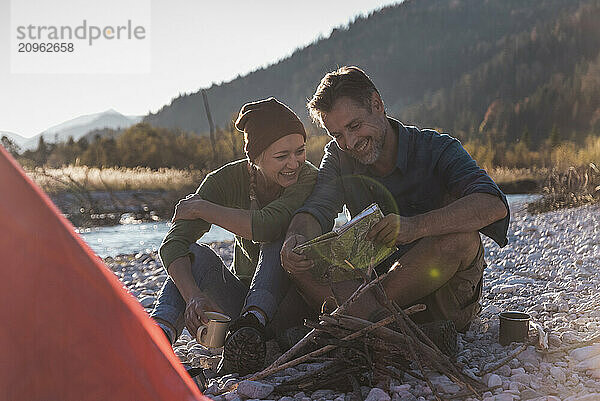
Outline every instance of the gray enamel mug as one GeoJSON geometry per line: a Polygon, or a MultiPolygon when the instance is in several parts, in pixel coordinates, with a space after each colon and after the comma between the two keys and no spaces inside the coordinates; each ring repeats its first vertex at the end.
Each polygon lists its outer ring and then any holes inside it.
{"type": "Polygon", "coordinates": [[[511,311],[499,313],[500,322],[499,329],[499,343],[504,346],[508,345],[512,342],[525,342],[528,338],[529,326],[529,322],[531,318],[529,314],[523,312],[511,311]]]}
{"type": "Polygon", "coordinates": [[[197,342],[208,348],[219,348],[224,345],[224,341],[231,318],[224,314],[216,312],[204,312],[209,321],[206,325],[200,326],[197,331],[197,342]]]}

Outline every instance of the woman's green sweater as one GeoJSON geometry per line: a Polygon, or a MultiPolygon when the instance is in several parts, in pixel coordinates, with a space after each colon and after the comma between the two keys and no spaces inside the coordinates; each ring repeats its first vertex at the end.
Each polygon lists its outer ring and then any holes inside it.
{"type": "MultiPolygon", "coordinates": [[[[260,247],[259,242],[272,242],[284,236],[294,213],[311,193],[317,177],[317,169],[307,161],[299,173],[298,182],[284,189],[281,196],[259,210],[253,210],[251,220],[253,240],[246,239],[235,235],[234,259],[230,270],[241,280],[249,285],[257,265],[260,247]]],[[[229,163],[207,175],[195,193],[206,200],[227,207],[250,210],[249,187],[249,175],[246,158],[229,163]]],[[[211,224],[201,219],[193,220],[179,220],[173,223],[161,245],[159,251],[163,266],[167,267],[177,258],[188,255],[193,256],[188,248],[210,229],[211,224]]]]}

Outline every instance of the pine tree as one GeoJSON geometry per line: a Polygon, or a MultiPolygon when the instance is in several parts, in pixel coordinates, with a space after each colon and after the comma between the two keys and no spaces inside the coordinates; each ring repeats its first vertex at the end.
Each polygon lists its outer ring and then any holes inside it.
{"type": "Polygon", "coordinates": [[[556,124],[554,124],[551,131],[548,141],[551,147],[553,148],[557,146],[562,142],[560,133],[556,124]]]}
{"type": "Polygon", "coordinates": [[[11,139],[5,135],[4,134],[0,140],[1,145],[15,158],[19,156],[20,151],[20,147],[11,139]]]}

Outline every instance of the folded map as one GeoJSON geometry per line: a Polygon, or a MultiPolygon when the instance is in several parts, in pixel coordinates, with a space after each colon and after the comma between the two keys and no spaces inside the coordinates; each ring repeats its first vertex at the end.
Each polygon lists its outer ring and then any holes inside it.
{"type": "Polygon", "coordinates": [[[378,205],[373,203],[345,224],[329,232],[295,247],[293,251],[306,256],[314,260],[315,265],[311,270],[312,276],[322,282],[336,282],[364,277],[370,267],[374,267],[395,251],[397,247],[390,247],[366,239],[366,235],[372,227],[384,217],[378,205]]]}

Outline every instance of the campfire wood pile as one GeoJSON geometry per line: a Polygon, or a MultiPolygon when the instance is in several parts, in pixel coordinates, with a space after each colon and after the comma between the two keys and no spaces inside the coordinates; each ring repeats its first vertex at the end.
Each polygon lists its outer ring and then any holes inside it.
{"type": "MultiPolygon", "coordinates": [[[[258,380],[266,378],[282,370],[307,362],[322,362],[321,367],[315,370],[309,371],[278,384],[275,388],[276,393],[285,393],[291,391],[313,391],[319,389],[328,388],[354,392],[356,399],[360,399],[360,385],[376,383],[382,380],[393,378],[401,381],[406,374],[426,382],[438,400],[473,396],[480,398],[482,393],[491,389],[484,385],[479,379],[465,375],[419,328],[408,316],[425,309],[425,305],[415,305],[405,310],[401,309],[385,295],[381,282],[388,274],[384,274],[370,281],[364,280],[363,284],[344,302],[331,313],[321,315],[318,322],[306,322],[312,329],[304,338],[264,370],[243,379],[258,380]],[[383,297],[383,305],[391,312],[389,316],[375,323],[347,315],[346,311],[362,294],[372,290],[378,290],[383,297]],[[429,377],[434,371],[446,376],[462,388],[461,392],[450,395],[443,393],[433,385],[429,377]],[[384,326],[394,323],[395,330],[384,326]],[[306,351],[309,345],[312,350],[306,351]]],[[[237,383],[221,390],[220,394],[230,391],[237,387],[237,383]]]]}

